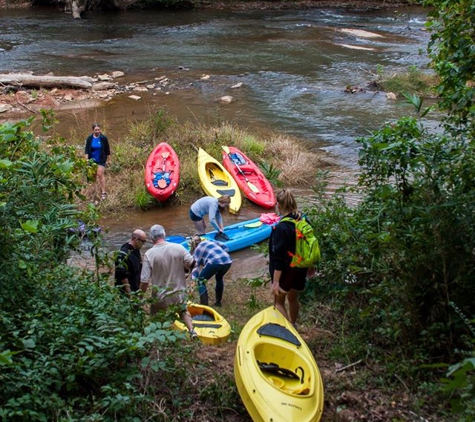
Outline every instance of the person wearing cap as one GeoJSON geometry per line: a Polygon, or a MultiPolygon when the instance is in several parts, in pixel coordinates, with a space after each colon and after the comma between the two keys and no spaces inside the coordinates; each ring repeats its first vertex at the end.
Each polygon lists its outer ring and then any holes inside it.
{"type": "Polygon", "coordinates": [[[208,214],[209,222],[217,231],[217,238],[221,238],[223,240],[230,240],[224,232],[224,228],[223,219],[221,213],[223,211],[229,206],[231,199],[228,195],[224,195],[219,198],[215,198],[211,196],[202,197],[192,204],[189,211],[189,215],[194,224],[196,231],[200,234],[204,234],[206,230],[206,224],[204,218],[208,214]]]}
{"type": "Polygon", "coordinates": [[[115,261],[115,286],[120,287],[123,292],[129,295],[132,292],[138,291],[140,286],[140,278],[142,267],[142,257],[140,251],[146,241],[146,235],[144,231],[136,228],[133,232],[129,241],[121,246],[120,250],[117,255],[115,261]]]}
{"type": "Polygon", "coordinates": [[[197,281],[200,298],[200,304],[204,305],[208,305],[208,295],[206,282],[214,276],[216,280],[215,295],[215,305],[220,308],[224,289],[224,277],[231,267],[232,263],[232,259],[229,253],[229,248],[223,243],[211,240],[203,239],[196,233],[191,240],[190,250],[193,255],[195,262],[195,267],[192,273],[192,279],[197,281]]]}
{"type": "Polygon", "coordinates": [[[166,309],[172,305],[179,305],[179,309],[180,316],[190,333],[191,338],[197,338],[196,332],[193,329],[191,316],[187,310],[186,303],[186,275],[185,271],[190,270],[193,266],[194,260],[191,254],[180,244],[167,242],[165,228],[158,224],[154,224],[150,230],[150,235],[153,245],[144,255],[142,270],[140,278],[140,289],[144,294],[147,290],[150,283],[153,287],[152,295],[153,299],[150,310],[151,315],[155,315],[158,311],[166,309]]]}

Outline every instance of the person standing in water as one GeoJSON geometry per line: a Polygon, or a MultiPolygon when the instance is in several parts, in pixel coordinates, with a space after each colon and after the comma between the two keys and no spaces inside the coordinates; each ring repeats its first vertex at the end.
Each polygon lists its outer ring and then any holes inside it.
{"type": "Polygon", "coordinates": [[[86,139],[85,151],[86,159],[88,160],[92,160],[97,166],[95,177],[96,183],[96,194],[99,187],[100,199],[105,200],[107,196],[105,182],[105,170],[106,166],[110,165],[110,145],[107,137],[101,133],[101,126],[97,123],[92,124],[92,132],[86,139]]]}

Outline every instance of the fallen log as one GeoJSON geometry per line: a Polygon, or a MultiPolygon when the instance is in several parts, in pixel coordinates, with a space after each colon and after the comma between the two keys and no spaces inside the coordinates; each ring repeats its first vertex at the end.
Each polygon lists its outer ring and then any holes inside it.
{"type": "Polygon", "coordinates": [[[18,85],[27,87],[40,88],[44,87],[48,88],[63,87],[68,87],[85,89],[89,89],[92,87],[92,83],[79,77],[65,76],[38,76],[27,74],[0,74],[0,84],[7,85],[18,85]]]}

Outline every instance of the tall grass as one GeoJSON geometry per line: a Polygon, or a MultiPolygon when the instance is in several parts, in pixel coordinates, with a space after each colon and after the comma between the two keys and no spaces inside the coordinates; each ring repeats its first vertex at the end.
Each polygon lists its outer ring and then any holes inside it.
{"type": "MultiPolygon", "coordinates": [[[[143,121],[131,122],[126,133],[114,140],[111,153],[112,165],[106,171],[107,201],[101,202],[101,212],[119,212],[125,208],[147,209],[161,205],[145,190],[144,177],[144,168],[148,157],[154,146],[163,141],[167,141],[176,151],[180,159],[180,184],[176,194],[171,200],[177,202],[189,202],[203,195],[197,172],[197,149],[201,147],[220,162],[223,146],[234,146],[246,153],[256,164],[260,165],[264,172],[269,168],[274,169],[270,179],[276,186],[302,186],[311,183],[321,162],[319,156],[315,153],[309,152],[302,142],[283,135],[272,134],[265,139],[247,130],[243,130],[230,123],[224,123],[214,126],[189,121],[178,122],[162,109],[149,112],[149,117],[143,121]]],[[[91,189],[85,189],[86,198],[91,189]]],[[[82,155],[82,150],[77,152],[82,155]]]]}

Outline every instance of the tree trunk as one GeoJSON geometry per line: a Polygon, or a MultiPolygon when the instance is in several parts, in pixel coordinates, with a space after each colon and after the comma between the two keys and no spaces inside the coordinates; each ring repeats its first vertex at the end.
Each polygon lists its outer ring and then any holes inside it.
{"type": "Polygon", "coordinates": [[[0,84],[7,85],[16,85],[39,88],[44,87],[48,88],[61,87],[69,87],[86,89],[90,89],[92,86],[91,82],[79,77],[65,76],[36,76],[28,74],[0,74],[0,84]]]}
{"type": "Polygon", "coordinates": [[[71,7],[72,9],[72,15],[74,19],[81,19],[81,15],[83,11],[84,13],[85,7],[83,6],[79,6],[76,1],[77,0],[73,0],[72,3],[71,7]]]}

